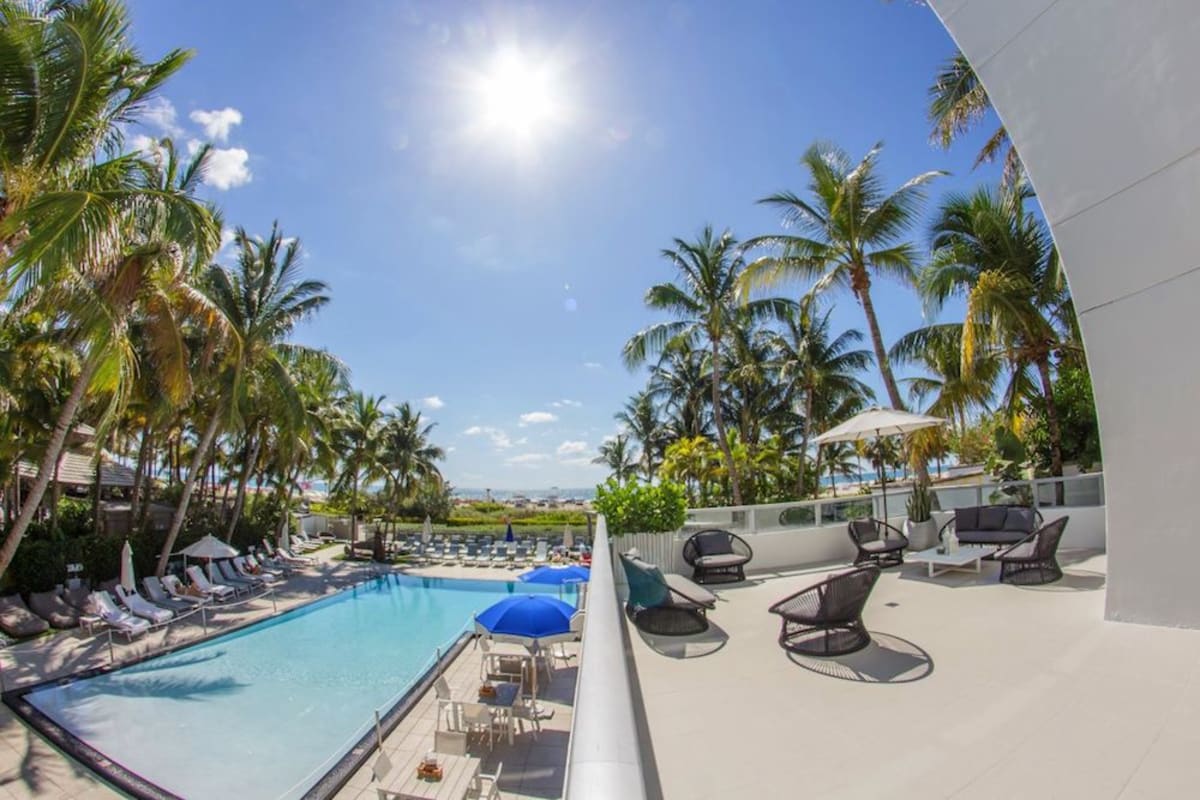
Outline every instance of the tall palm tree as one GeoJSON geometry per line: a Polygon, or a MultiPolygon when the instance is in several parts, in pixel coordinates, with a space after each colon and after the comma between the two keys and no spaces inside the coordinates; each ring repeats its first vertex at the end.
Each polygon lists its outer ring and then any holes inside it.
{"type": "Polygon", "coordinates": [[[708,225],[693,243],[676,238],[673,249],[664,249],[662,254],[678,271],[681,284],[663,283],[651,287],[644,298],[649,308],[672,313],[677,319],[652,325],[632,336],[623,349],[624,362],[631,368],[641,364],[652,354],[659,354],[682,342],[707,344],[711,360],[711,403],[717,437],[729,475],[734,504],[741,505],[742,497],[737,471],[729,445],[722,408],[721,350],[727,332],[740,312],[753,320],[781,313],[782,301],[772,298],[751,302],[739,312],[738,301],[738,282],[746,265],[734,237],[728,230],[718,235],[708,225]]]}
{"type": "Polygon", "coordinates": [[[705,350],[692,348],[687,342],[679,342],[666,349],[653,368],[647,389],[654,400],[659,402],[666,417],[663,426],[669,438],[678,439],[709,435],[711,415],[708,403],[710,380],[708,359],[705,350]]]}
{"type": "Polygon", "coordinates": [[[340,405],[341,412],[336,427],[338,447],[342,455],[341,467],[333,487],[334,492],[349,492],[351,499],[351,544],[357,539],[357,518],[360,512],[360,485],[386,477],[386,471],[380,461],[383,440],[382,433],[387,420],[383,396],[366,395],[359,391],[354,391],[344,397],[340,405]]]}
{"type": "Polygon", "coordinates": [[[169,557],[184,521],[194,487],[220,429],[227,424],[238,425],[251,405],[254,387],[267,383],[280,401],[280,409],[294,422],[303,415],[303,405],[288,364],[299,357],[319,360],[328,356],[321,351],[287,341],[297,324],[330,302],[324,282],[301,278],[301,252],[299,239],[286,240],[277,222],[266,239],[251,238],[242,227],[235,231],[234,242],[238,252],[236,267],[230,270],[214,263],[206,274],[206,294],[228,324],[232,342],[208,386],[212,394],[207,422],[196,450],[157,565],[158,575],[164,575],[169,557]]]}
{"type": "Polygon", "coordinates": [[[796,487],[798,496],[803,496],[805,464],[821,397],[852,395],[872,400],[875,392],[856,376],[871,365],[871,352],[854,347],[864,338],[859,330],[850,329],[834,336],[831,329],[832,309],[821,313],[815,298],[810,295],[783,319],[783,329],[773,337],[779,380],[790,387],[803,407],[801,439],[796,487]]]}
{"type": "Polygon", "coordinates": [[[591,463],[606,465],[612,472],[612,477],[619,483],[627,483],[636,476],[638,457],[636,450],[632,446],[629,434],[619,434],[602,443],[599,448],[599,455],[593,459],[591,463]]]}
{"type": "Polygon", "coordinates": [[[436,462],[445,458],[444,450],[430,442],[430,436],[437,423],[424,423],[420,411],[414,410],[410,403],[406,402],[396,408],[385,423],[381,432],[382,441],[379,458],[382,468],[386,471],[392,494],[397,498],[410,499],[418,485],[425,481],[431,480],[441,483],[442,476],[436,462]]]}
{"type": "Polygon", "coordinates": [[[784,226],[798,229],[801,235],[769,235],[747,241],[746,250],[768,247],[778,249],[778,254],[761,257],[749,264],[742,279],[743,291],[791,280],[815,281],[812,291],[818,293],[835,288],[849,288],[863,309],[876,361],[891,405],[898,410],[905,407],[890,365],[871,294],[873,277],[890,277],[906,285],[915,284],[916,247],[905,239],[919,212],[927,182],[945,173],[931,170],[910,179],[888,194],[877,171],[882,144],[877,144],[856,165],[843,150],[832,144],[817,142],[802,155],[801,164],[807,171],[809,200],[788,191],[765,197],[759,202],[782,210],[784,226]]]}
{"type": "Polygon", "coordinates": [[[615,420],[622,424],[628,431],[629,435],[638,443],[641,449],[640,464],[647,481],[652,481],[662,458],[662,452],[666,442],[666,436],[652,392],[648,390],[642,390],[627,400],[623,409],[614,415],[615,420]]]}
{"type": "MultiPolygon", "coordinates": [[[[942,64],[928,90],[929,101],[928,116],[932,125],[931,140],[943,148],[948,148],[954,140],[979,124],[992,109],[991,100],[973,68],[962,53],[958,52],[942,64]]],[[[978,153],[974,166],[993,161],[1003,151],[1003,181],[1006,186],[1014,186],[1023,170],[1017,151],[1010,141],[1005,126],[999,125],[978,153]]]]}
{"type": "Polygon", "coordinates": [[[983,353],[1002,358],[1010,365],[1010,380],[1004,396],[1010,412],[1015,413],[1039,387],[1045,404],[1053,476],[1062,476],[1061,433],[1054,394],[1052,370],[1053,359],[1079,347],[1069,334],[1074,329],[1073,310],[1058,255],[1046,225],[1024,207],[1030,194],[1020,187],[1011,191],[982,188],[970,195],[953,194],[942,203],[932,226],[933,257],[921,275],[921,290],[931,310],[936,311],[952,294],[965,297],[967,306],[961,339],[961,369],[964,376],[973,375],[983,353]]]}
{"type": "Polygon", "coordinates": [[[924,413],[949,419],[958,425],[960,432],[966,430],[968,417],[976,410],[986,410],[993,395],[996,382],[1000,375],[1002,363],[995,353],[976,350],[975,361],[967,370],[963,370],[962,351],[963,324],[957,323],[943,323],[924,327],[903,336],[893,346],[889,354],[895,364],[919,364],[928,374],[906,379],[910,398],[916,405],[924,407],[924,413]]]}
{"type": "Polygon", "coordinates": [[[833,497],[837,497],[837,485],[836,480],[838,476],[847,477],[855,475],[857,471],[857,465],[854,459],[855,450],[852,444],[848,442],[836,442],[824,446],[824,465],[830,480],[830,487],[833,497]]]}

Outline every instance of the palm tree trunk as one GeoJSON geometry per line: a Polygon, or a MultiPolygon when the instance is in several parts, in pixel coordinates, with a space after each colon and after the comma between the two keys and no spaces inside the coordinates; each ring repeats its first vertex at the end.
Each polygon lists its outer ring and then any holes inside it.
{"type": "Polygon", "coordinates": [[[161,578],[165,573],[170,556],[186,516],[189,503],[198,478],[205,471],[205,456],[216,437],[220,427],[223,408],[218,404],[197,447],[186,479],[183,483],[180,499],[173,515],[171,523],[156,569],[156,575],[161,578]]]}
{"type": "Polygon", "coordinates": [[[142,428],[131,495],[130,522],[133,529],[137,530],[136,522],[139,517],[142,504],[141,492],[145,482],[146,464],[151,448],[151,424],[148,418],[142,428]]]}
{"type": "Polygon", "coordinates": [[[62,452],[55,464],[53,481],[51,485],[50,516],[49,529],[52,536],[58,536],[58,510],[61,494],[61,485],[59,481],[62,457],[62,452]]]}
{"type": "Polygon", "coordinates": [[[98,448],[96,453],[93,480],[92,506],[93,522],[93,528],[96,536],[101,535],[103,527],[102,523],[101,506],[102,480],[102,451],[98,448]]]}
{"type": "MultiPolygon", "coordinates": [[[[811,386],[806,387],[805,414],[803,429],[802,440],[799,457],[799,473],[797,479],[797,499],[803,499],[805,494],[804,490],[805,482],[805,465],[808,445],[810,440],[812,412],[814,400],[811,386]]],[[[819,496],[819,473],[814,496],[819,496]]]]}
{"type": "Polygon", "coordinates": [[[247,486],[252,467],[257,461],[263,436],[254,436],[252,431],[248,434],[252,440],[252,444],[237,481],[237,491],[235,497],[233,509],[226,533],[226,542],[231,541],[244,505],[247,486]]]}
{"type": "MultiPolygon", "coordinates": [[[[1061,442],[1061,432],[1058,415],[1048,357],[1043,357],[1036,362],[1041,380],[1046,409],[1047,425],[1050,446],[1051,474],[1056,477],[1063,477],[1063,464],[1061,442]]],[[[1061,506],[1064,502],[1064,484],[1060,481],[1055,483],[1056,505],[1061,506]]]]}
{"type": "MultiPolygon", "coordinates": [[[[907,410],[899,391],[887,354],[869,290],[869,280],[864,285],[856,286],[855,290],[863,309],[880,373],[891,404],[894,409],[901,411],[907,410]]],[[[915,473],[918,481],[927,485],[930,481],[927,466],[923,461],[915,465],[915,473]]]]}
{"type": "Polygon", "coordinates": [[[713,362],[712,367],[712,385],[711,390],[715,424],[720,448],[726,463],[732,493],[733,505],[742,505],[742,497],[736,467],[730,447],[727,440],[721,405],[719,353],[719,341],[714,337],[711,341],[713,362]]]}
{"type": "Polygon", "coordinates": [[[97,348],[84,363],[67,400],[60,412],[40,464],[38,473],[22,506],[21,511],[0,548],[0,575],[4,574],[11,563],[27,529],[31,523],[53,476],[55,466],[63,449],[67,435],[93,376],[104,354],[97,348]]]}

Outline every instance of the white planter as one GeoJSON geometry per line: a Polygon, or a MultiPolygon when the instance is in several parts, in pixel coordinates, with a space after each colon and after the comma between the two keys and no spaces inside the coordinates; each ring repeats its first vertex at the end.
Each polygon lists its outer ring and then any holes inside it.
{"type": "Polygon", "coordinates": [[[910,520],[905,520],[904,531],[909,540],[911,550],[924,550],[937,545],[938,526],[935,520],[931,519],[921,522],[914,522],[910,520]]]}
{"type": "MultiPolygon", "coordinates": [[[[665,533],[634,533],[611,537],[614,555],[624,553],[633,548],[637,550],[643,560],[656,565],[665,573],[680,572],[682,544],[677,541],[675,532],[665,533]]],[[[623,584],[624,580],[623,570],[615,569],[618,582],[623,584]]]]}

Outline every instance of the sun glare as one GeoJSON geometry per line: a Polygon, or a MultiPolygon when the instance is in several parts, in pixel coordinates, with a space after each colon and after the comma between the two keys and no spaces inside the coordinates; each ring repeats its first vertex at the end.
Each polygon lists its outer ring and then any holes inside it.
{"type": "Polygon", "coordinates": [[[507,50],[498,54],[480,78],[478,87],[482,108],[482,121],[488,130],[504,133],[524,143],[539,136],[559,120],[561,108],[550,68],[547,64],[535,62],[516,50],[507,50]]]}

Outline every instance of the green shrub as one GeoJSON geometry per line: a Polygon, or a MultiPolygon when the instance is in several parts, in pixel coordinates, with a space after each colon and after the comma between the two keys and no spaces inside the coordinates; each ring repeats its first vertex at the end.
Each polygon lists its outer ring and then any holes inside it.
{"type": "Polygon", "coordinates": [[[914,523],[927,521],[931,519],[932,503],[932,493],[928,484],[918,481],[913,484],[911,494],[906,503],[906,507],[908,519],[914,523]]]}
{"type": "Polygon", "coordinates": [[[12,587],[23,593],[49,591],[66,580],[66,561],[62,542],[43,539],[25,539],[19,546],[8,572],[12,587]]]}
{"type": "Polygon", "coordinates": [[[687,503],[684,488],[678,484],[665,481],[657,485],[632,483],[623,485],[611,480],[598,487],[594,506],[598,512],[604,514],[610,534],[669,532],[679,530],[686,520],[687,503]]]}
{"type": "Polygon", "coordinates": [[[92,514],[92,505],[90,501],[72,498],[63,498],[59,500],[58,511],[58,527],[60,534],[68,538],[76,538],[95,534],[94,522],[92,514]]]}

